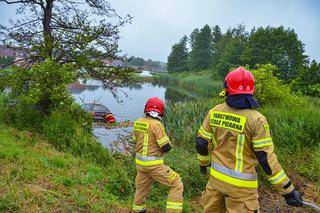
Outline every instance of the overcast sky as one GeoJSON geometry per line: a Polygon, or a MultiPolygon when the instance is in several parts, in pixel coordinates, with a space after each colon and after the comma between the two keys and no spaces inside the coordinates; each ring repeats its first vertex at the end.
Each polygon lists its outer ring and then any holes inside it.
{"type": "MultiPolygon", "coordinates": [[[[177,42],[184,35],[189,35],[194,28],[200,28],[207,24],[211,26],[218,25],[222,28],[223,32],[229,27],[233,27],[239,24],[244,24],[249,31],[253,26],[282,26],[293,28],[297,33],[299,38],[305,45],[306,54],[320,62],[320,1],[316,0],[220,0],[110,0],[111,4],[117,11],[119,15],[124,16],[129,13],[133,18],[132,24],[128,24],[121,29],[121,37],[120,46],[122,53],[141,57],[148,59],[166,61],[172,45],[177,42]]],[[[0,6],[0,12],[1,16],[0,23],[5,23],[8,18],[15,16],[15,9],[1,3],[0,6]]]]}

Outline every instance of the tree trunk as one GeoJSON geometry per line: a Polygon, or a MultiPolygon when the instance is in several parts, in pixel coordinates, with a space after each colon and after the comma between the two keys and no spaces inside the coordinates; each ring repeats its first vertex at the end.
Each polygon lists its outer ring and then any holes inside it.
{"type": "Polygon", "coordinates": [[[52,35],[51,20],[52,22],[52,14],[53,4],[54,0],[46,0],[46,4],[44,8],[43,9],[44,15],[42,23],[43,25],[43,30],[45,50],[48,58],[52,59],[52,51],[54,40],[53,36],[52,35]]]}

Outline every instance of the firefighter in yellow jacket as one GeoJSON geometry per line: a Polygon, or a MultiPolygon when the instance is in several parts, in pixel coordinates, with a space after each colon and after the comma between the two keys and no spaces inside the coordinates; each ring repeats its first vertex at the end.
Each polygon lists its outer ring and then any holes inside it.
{"type": "Polygon", "coordinates": [[[152,185],[153,181],[156,181],[170,188],[166,204],[166,213],[175,212],[182,212],[183,202],[183,184],[179,175],[169,167],[165,165],[163,157],[172,147],[169,139],[165,132],[164,126],[162,123],[162,117],[164,113],[164,104],[159,98],[155,97],[150,99],[146,102],[144,113],[145,113],[145,117],[139,119],[134,122],[134,126],[133,139],[136,144],[135,150],[136,154],[135,161],[136,162],[137,174],[135,182],[136,188],[133,206],[133,211],[143,213],[141,212],[146,212],[146,201],[148,192],[152,185]]]}
{"type": "Polygon", "coordinates": [[[210,167],[210,175],[208,183],[202,196],[201,203],[203,208],[203,212],[218,213],[235,213],[258,212],[260,208],[258,200],[258,183],[256,171],[256,166],[259,163],[267,175],[269,180],[275,187],[280,194],[283,195],[288,205],[295,206],[302,206],[302,199],[300,193],[296,191],[290,180],[279,163],[274,152],[274,147],[270,132],[269,126],[265,117],[253,108],[259,105],[253,97],[254,91],[254,79],[252,73],[240,67],[230,72],[225,79],[225,91],[227,98],[225,102],[216,106],[209,111],[200,128],[196,140],[196,145],[201,173],[207,173],[206,167],[210,167]]]}

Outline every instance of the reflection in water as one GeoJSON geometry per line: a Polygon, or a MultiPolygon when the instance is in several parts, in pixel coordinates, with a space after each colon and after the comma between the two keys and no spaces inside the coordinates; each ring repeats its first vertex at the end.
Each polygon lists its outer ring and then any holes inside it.
{"type": "MultiPolygon", "coordinates": [[[[127,87],[121,88],[118,94],[121,102],[117,101],[113,96],[111,92],[106,89],[100,81],[88,79],[89,80],[80,80],[75,82],[68,87],[70,92],[79,104],[83,104],[83,101],[87,103],[98,102],[108,107],[115,117],[117,121],[126,121],[128,120],[133,121],[140,117],[142,117],[145,104],[148,99],[156,96],[166,101],[174,101],[172,102],[191,100],[198,98],[198,95],[191,91],[185,89],[179,88],[174,85],[161,85],[157,83],[151,83],[133,84],[127,87]]],[[[106,129],[103,127],[94,127],[94,134],[101,143],[110,150],[122,152],[127,152],[127,147],[130,147],[128,143],[132,130],[131,128],[106,129]],[[119,143],[114,141],[121,141],[121,137],[123,142],[119,143]]]]}
{"type": "Polygon", "coordinates": [[[93,91],[99,88],[99,85],[89,85],[83,84],[78,80],[68,86],[69,91],[74,95],[75,94],[79,94],[85,91],[85,90],[92,91],[93,91]]]}
{"type": "Polygon", "coordinates": [[[142,89],[142,85],[137,83],[133,84],[132,84],[128,86],[129,90],[136,89],[142,89]]]}

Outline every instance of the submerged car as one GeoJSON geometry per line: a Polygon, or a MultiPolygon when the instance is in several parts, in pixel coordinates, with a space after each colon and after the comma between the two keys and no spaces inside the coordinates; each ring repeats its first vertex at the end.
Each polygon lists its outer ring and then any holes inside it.
{"type": "Polygon", "coordinates": [[[87,103],[80,106],[87,111],[91,113],[94,121],[102,121],[108,123],[115,123],[116,120],[115,119],[113,115],[109,109],[105,106],[101,104],[93,103],[87,103]]]}

